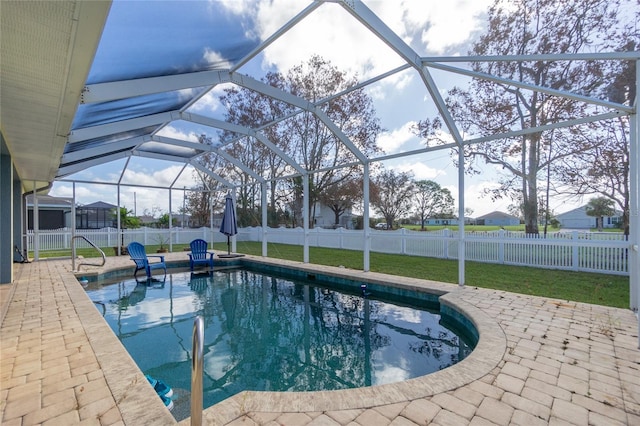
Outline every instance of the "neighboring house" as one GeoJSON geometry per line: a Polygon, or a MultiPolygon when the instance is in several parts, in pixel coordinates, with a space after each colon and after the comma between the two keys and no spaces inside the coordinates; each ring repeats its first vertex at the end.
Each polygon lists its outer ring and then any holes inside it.
{"type": "Polygon", "coordinates": [[[152,227],[156,226],[158,220],[152,216],[150,215],[142,215],[137,217],[140,221],[140,225],[144,227],[152,227]]]}
{"type": "Polygon", "coordinates": [[[191,219],[191,215],[187,214],[177,213],[179,214],[174,214],[172,215],[173,225],[175,227],[189,228],[193,226],[192,220],[191,219]]]}
{"type": "MultiPolygon", "coordinates": [[[[586,213],[587,205],[585,205],[558,215],[556,217],[560,224],[561,228],[568,229],[584,229],[597,228],[597,218],[594,216],[588,216],[586,213]]],[[[615,228],[619,226],[619,223],[622,223],[622,212],[616,211],[616,216],[605,216],[603,222],[603,228],[615,228]]]]}
{"type": "MultiPolygon", "coordinates": [[[[173,213],[172,218],[173,227],[182,227],[187,228],[193,226],[190,215],[174,214],[173,213]]],[[[150,215],[142,215],[137,217],[140,221],[140,225],[144,227],[159,228],[165,225],[160,225],[160,218],[156,218],[150,215]]]]}
{"type": "Polygon", "coordinates": [[[512,226],[520,224],[520,219],[516,217],[506,213],[498,211],[494,211],[483,216],[476,218],[476,225],[499,226],[512,226]]]}
{"type": "MultiPolygon", "coordinates": [[[[38,195],[38,228],[44,230],[59,229],[71,226],[71,218],[72,202],[70,199],[58,198],[47,195],[38,195]]],[[[34,223],[33,219],[34,205],[33,194],[26,196],[28,221],[28,225],[27,229],[34,230],[34,223]]]]}
{"type": "MultiPolygon", "coordinates": [[[[332,228],[336,227],[335,220],[335,214],[329,207],[318,202],[315,206],[314,226],[322,228],[332,228]]],[[[353,216],[351,209],[347,209],[340,217],[338,227],[342,227],[346,229],[353,229],[353,224],[352,220],[353,216]]]]}
{"type": "Polygon", "coordinates": [[[94,203],[82,206],[76,207],[76,229],[99,229],[108,227],[117,228],[117,206],[104,202],[99,201],[94,203]]]}

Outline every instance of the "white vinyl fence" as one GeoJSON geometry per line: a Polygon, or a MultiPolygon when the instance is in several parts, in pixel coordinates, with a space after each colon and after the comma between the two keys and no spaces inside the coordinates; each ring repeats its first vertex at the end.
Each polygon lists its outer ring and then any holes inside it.
{"type": "MultiPolygon", "coordinates": [[[[471,261],[623,275],[629,275],[628,258],[628,242],[622,233],[562,232],[533,236],[518,232],[500,230],[487,232],[470,231],[465,234],[465,259],[471,261]]],[[[382,231],[371,229],[371,251],[376,252],[448,259],[458,259],[458,233],[449,230],[422,232],[403,229],[392,231],[382,231]]],[[[207,228],[191,229],[161,229],[149,228],[127,229],[118,234],[117,229],[108,228],[100,230],[77,230],[75,235],[83,235],[100,247],[117,247],[119,242],[124,246],[135,240],[145,245],[158,245],[161,241],[168,247],[173,244],[188,244],[192,239],[201,238],[211,243],[226,242],[227,238],[216,229],[207,228]]],[[[363,230],[356,230],[315,228],[308,231],[308,239],[310,247],[318,247],[363,250],[363,230]]],[[[238,228],[237,241],[260,242],[265,234],[268,242],[303,246],[304,242],[304,229],[268,228],[264,234],[261,227],[238,228]]],[[[65,229],[53,231],[39,231],[39,251],[70,249],[71,231],[65,229]]],[[[29,251],[34,249],[34,234],[30,230],[27,240],[29,251]]],[[[85,243],[79,240],[76,247],[84,247],[85,243]]]]}
{"type": "MultiPolygon", "coordinates": [[[[226,237],[215,230],[208,228],[188,229],[172,228],[171,230],[144,227],[133,229],[126,229],[119,231],[115,228],[91,229],[76,230],[75,235],[85,237],[102,249],[121,246],[125,247],[131,242],[136,241],[146,245],[158,245],[162,244],[168,248],[173,244],[186,244],[195,239],[200,238],[210,242],[226,242],[226,237]]],[[[40,251],[71,249],[71,242],[72,234],[69,228],[54,230],[39,230],[38,247],[40,251]]],[[[35,244],[35,233],[30,229],[27,235],[28,250],[34,250],[35,244]]],[[[81,240],[76,240],[76,248],[90,248],[89,244],[81,240]]]]}

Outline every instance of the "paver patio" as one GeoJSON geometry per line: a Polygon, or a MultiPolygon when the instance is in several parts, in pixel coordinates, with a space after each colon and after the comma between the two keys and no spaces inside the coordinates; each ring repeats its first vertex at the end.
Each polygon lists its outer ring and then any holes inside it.
{"type": "MultiPolygon", "coordinates": [[[[404,281],[452,292],[447,297],[474,312],[481,312],[484,344],[459,366],[399,385],[320,393],[290,394],[244,392],[204,411],[204,423],[212,425],[474,425],[640,425],[640,357],[636,317],[632,311],[490,290],[416,280],[404,281]]],[[[0,286],[2,317],[0,344],[0,423],[7,426],[41,424],[157,425],[177,423],[162,403],[87,296],[71,270],[71,261],[67,259],[16,264],[13,286],[0,286]]],[[[133,266],[127,257],[109,257],[103,270],[133,266]]],[[[325,271],[378,278],[382,275],[320,266],[325,271]]],[[[186,259],[185,253],[169,253],[166,260],[186,259]]]]}

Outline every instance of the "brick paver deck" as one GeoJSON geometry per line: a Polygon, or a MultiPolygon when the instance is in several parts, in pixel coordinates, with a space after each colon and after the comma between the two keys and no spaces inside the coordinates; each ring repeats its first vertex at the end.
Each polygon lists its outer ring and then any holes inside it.
{"type": "MultiPolygon", "coordinates": [[[[393,277],[407,285],[431,287],[450,292],[445,298],[470,313],[481,331],[481,341],[470,357],[456,366],[428,376],[399,384],[345,391],[295,394],[244,392],[205,410],[203,423],[213,425],[498,425],[640,425],[640,351],[638,345],[636,317],[632,311],[489,290],[393,277]]],[[[91,424],[98,425],[159,425],[176,423],[87,296],[71,271],[69,259],[17,264],[13,286],[0,288],[0,320],[0,423],[7,426],[40,424],[51,425],[91,424]]],[[[382,279],[380,275],[335,268],[318,267],[324,271],[382,279]]],[[[109,258],[105,270],[133,265],[126,257],[109,258]]],[[[184,259],[185,253],[170,253],[168,259],[184,259]]]]}

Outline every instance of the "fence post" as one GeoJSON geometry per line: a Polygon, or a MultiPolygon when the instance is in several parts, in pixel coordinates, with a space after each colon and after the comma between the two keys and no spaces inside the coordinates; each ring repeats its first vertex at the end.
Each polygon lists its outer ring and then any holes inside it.
{"type": "Polygon", "coordinates": [[[442,232],[443,237],[443,258],[445,259],[449,259],[449,242],[450,232],[449,228],[445,228],[442,232]]]}
{"type": "Polygon", "coordinates": [[[401,236],[401,254],[405,255],[406,253],[406,247],[407,231],[405,228],[401,228],[400,230],[401,236]]]}
{"type": "Polygon", "coordinates": [[[505,262],[504,255],[505,245],[504,241],[505,235],[505,231],[504,229],[500,229],[498,234],[499,238],[498,247],[498,258],[499,264],[504,264],[505,262]]]}
{"type": "Polygon", "coordinates": [[[574,230],[571,234],[572,244],[572,270],[577,271],[579,267],[579,249],[577,244],[575,243],[579,240],[578,232],[574,230]]]}

